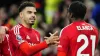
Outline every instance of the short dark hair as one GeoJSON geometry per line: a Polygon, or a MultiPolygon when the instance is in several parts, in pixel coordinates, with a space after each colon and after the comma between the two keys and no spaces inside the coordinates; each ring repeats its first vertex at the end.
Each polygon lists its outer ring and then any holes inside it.
{"type": "Polygon", "coordinates": [[[84,19],[84,17],[86,13],[87,8],[86,7],[83,3],[78,1],[76,1],[72,2],[72,3],[69,8],[70,9],[68,9],[71,14],[72,12],[72,17],[76,18],[75,19],[79,18],[84,19]]]}
{"type": "Polygon", "coordinates": [[[33,2],[27,1],[26,1],[22,2],[22,3],[19,7],[18,12],[20,13],[24,8],[29,7],[35,7],[35,4],[33,2]]]}
{"type": "Polygon", "coordinates": [[[78,1],[85,3],[84,2],[86,1],[82,0],[71,0],[71,2],[78,1]]]}

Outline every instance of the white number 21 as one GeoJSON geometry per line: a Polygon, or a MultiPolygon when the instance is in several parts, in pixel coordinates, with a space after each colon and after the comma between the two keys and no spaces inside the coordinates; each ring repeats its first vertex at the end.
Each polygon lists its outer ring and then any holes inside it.
{"type": "MultiPolygon", "coordinates": [[[[77,42],[81,42],[79,41],[84,40],[85,43],[79,48],[77,52],[77,56],[91,56],[88,54],[81,54],[82,51],[87,48],[88,44],[89,44],[87,36],[83,34],[82,34],[78,36],[77,42]]],[[[96,36],[94,35],[90,35],[90,39],[92,40],[92,56],[94,56],[95,46],[96,36]]]]}

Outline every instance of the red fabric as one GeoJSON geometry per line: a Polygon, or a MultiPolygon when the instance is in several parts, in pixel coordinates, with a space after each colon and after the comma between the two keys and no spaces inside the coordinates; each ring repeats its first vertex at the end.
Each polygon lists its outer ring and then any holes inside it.
{"type": "Polygon", "coordinates": [[[95,35],[96,37],[94,38],[96,38],[94,47],[96,47],[98,43],[98,30],[93,26],[83,21],[76,21],[71,24],[63,28],[60,34],[60,44],[58,46],[58,56],[62,55],[61,56],[64,54],[59,54],[62,52],[67,54],[64,56],[77,56],[78,51],[80,50],[80,51],[81,53],[79,54],[89,54],[89,56],[92,56],[92,46],[93,48],[92,43],[94,39],[92,41],[91,39],[91,35],[95,35]],[[85,48],[84,50],[81,49],[81,50],[78,48],[81,48],[84,47],[85,48]],[[82,34],[83,34],[87,37],[85,37],[83,35],[80,37],[78,37],[82,34]],[[78,29],[77,26],[80,26],[78,29]],[[90,30],[91,28],[92,26],[92,30],[90,30]],[[83,45],[87,46],[86,47],[86,48],[85,47],[83,45]],[[88,30],[86,30],[87,28],[88,30]],[[77,42],[78,40],[79,42],[77,42]],[[86,45],[85,43],[86,41],[86,45]],[[89,29],[88,28],[89,26],[89,29]],[[80,41],[79,40],[80,38],[80,41]]]}
{"type": "MultiPolygon", "coordinates": [[[[24,44],[20,43],[21,41],[24,41],[27,42],[28,44],[25,44],[26,46],[25,47],[27,47],[28,49],[31,49],[31,48],[28,48],[30,45],[31,47],[35,45],[40,47],[42,43],[40,43],[40,34],[35,29],[28,28],[24,27],[23,25],[19,24],[14,27],[13,27],[11,31],[9,31],[9,41],[10,41],[10,48],[11,48],[12,54],[13,56],[41,56],[41,52],[40,51],[38,51],[34,53],[31,53],[34,52],[34,50],[30,50],[33,51],[30,53],[30,51],[29,50],[27,51],[27,49],[25,51],[23,51],[23,46],[24,44]],[[27,52],[29,51],[29,53],[26,53],[27,52]],[[20,48],[22,48],[21,50],[20,48]],[[29,54],[27,55],[27,54],[29,54]],[[40,44],[40,45],[39,45],[40,44]],[[26,54],[25,53],[26,53],[26,54]]],[[[44,47],[41,48],[39,48],[41,50],[47,47],[47,44],[44,44],[44,47]]],[[[37,47],[38,48],[38,47],[37,47]]]]}
{"type": "Polygon", "coordinates": [[[1,51],[2,47],[1,49],[2,46],[0,42],[0,56],[2,55],[1,51]]]}
{"type": "Polygon", "coordinates": [[[66,56],[66,53],[64,52],[60,52],[62,51],[58,52],[57,56],[66,56]]]}
{"type": "Polygon", "coordinates": [[[31,46],[26,42],[25,42],[20,45],[20,49],[26,54],[28,55],[33,54],[34,54],[40,51],[48,46],[45,41],[44,42],[37,44],[33,46],[31,46]]]}
{"type": "Polygon", "coordinates": [[[7,49],[9,49],[8,42],[7,38],[5,36],[5,40],[1,43],[0,44],[0,55],[3,56],[10,56],[10,50],[7,49]]]}

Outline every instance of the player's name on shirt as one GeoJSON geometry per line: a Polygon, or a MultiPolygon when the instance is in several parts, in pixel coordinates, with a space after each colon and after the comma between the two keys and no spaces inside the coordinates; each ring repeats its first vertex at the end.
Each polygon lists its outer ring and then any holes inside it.
{"type": "Polygon", "coordinates": [[[93,27],[91,26],[76,26],[77,30],[93,30],[93,27]]]}

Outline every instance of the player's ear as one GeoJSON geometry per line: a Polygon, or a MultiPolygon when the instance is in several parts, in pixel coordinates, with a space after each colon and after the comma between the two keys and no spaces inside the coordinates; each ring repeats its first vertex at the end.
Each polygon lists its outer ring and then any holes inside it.
{"type": "Polygon", "coordinates": [[[23,16],[23,13],[21,12],[20,11],[19,15],[22,19],[23,16]]]}
{"type": "Polygon", "coordinates": [[[69,15],[68,14],[69,18],[73,18],[73,14],[71,12],[68,13],[69,15]]]}

